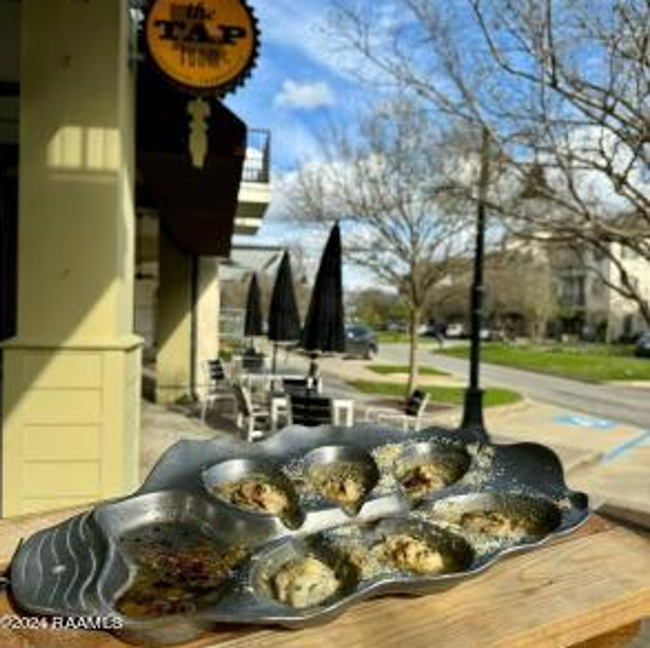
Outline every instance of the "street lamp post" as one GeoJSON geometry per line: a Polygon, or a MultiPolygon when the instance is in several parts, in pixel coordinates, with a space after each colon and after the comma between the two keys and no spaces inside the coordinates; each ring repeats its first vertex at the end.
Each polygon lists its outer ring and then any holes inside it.
{"type": "Polygon", "coordinates": [[[473,280],[471,291],[471,340],[469,374],[469,383],[465,393],[464,408],[462,423],[463,428],[485,429],[483,417],[483,391],[480,387],[480,374],[481,332],[483,321],[485,225],[486,215],[486,197],[489,181],[489,131],[483,126],[482,137],[476,230],[473,280]]]}

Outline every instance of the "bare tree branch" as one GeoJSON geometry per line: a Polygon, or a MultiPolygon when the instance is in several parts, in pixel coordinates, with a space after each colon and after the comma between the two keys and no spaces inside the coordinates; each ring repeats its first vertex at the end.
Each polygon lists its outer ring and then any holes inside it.
{"type": "Polygon", "coordinates": [[[416,387],[418,327],[429,292],[444,275],[445,264],[451,259],[465,252],[467,223],[460,213],[441,208],[439,180],[432,157],[441,142],[439,134],[424,111],[409,99],[397,97],[383,102],[347,130],[336,127],[323,134],[324,163],[305,165],[297,176],[291,196],[291,210],[294,217],[304,220],[341,220],[350,224],[350,243],[346,245],[346,253],[353,262],[368,269],[382,282],[404,296],[409,307],[411,339],[411,369],[408,389],[409,393],[416,387]]]}

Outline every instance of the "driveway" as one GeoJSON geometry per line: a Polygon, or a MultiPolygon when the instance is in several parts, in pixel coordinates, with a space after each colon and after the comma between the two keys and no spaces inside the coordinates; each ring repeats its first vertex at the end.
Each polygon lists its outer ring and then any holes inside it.
{"type": "MultiPolygon", "coordinates": [[[[496,386],[508,388],[527,395],[536,400],[560,406],[569,410],[645,428],[650,428],[650,389],[612,385],[600,385],[587,383],[488,364],[482,364],[482,383],[486,386],[496,386]]],[[[464,378],[467,374],[468,361],[435,354],[429,349],[421,349],[419,355],[422,366],[430,366],[464,378]]],[[[381,347],[378,362],[389,364],[408,364],[408,345],[385,344],[381,347]]]]}

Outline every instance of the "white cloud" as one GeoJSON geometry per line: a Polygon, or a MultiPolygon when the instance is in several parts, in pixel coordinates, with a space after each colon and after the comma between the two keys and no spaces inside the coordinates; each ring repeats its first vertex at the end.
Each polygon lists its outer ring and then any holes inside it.
{"type": "MultiPolygon", "coordinates": [[[[360,74],[365,78],[373,78],[376,72],[362,55],[348,48],[341,47],[341,43],[333,36],[337,31],[337,27],[332,22],[331,5],[320,0],[304,0],[298,4],[293,0],[275,0],[271,2],[257,3],[256,12],[259,17],[263,39],[282,46],[290,45],[311,61],[327,69],[332,75],[358,83],[360,74]]],[[[389,32],[401,25],[408,24],[412,17],[403,13],[397,8],[380,3],[368,2],[365,11],[372,14],[371,22],[377,27],[377,32],[372,35],[374,46],[380,46],[385,43],[389,32]]]]}
{"type": "Polygon", "coordinates": [[[624,197],[623,192],[616,188],[612,175],[596,169],[597,166],[604,167],[611,162],[614,172],[623,175],[627,174],[627,185],[642,195],[650,197],[650,183],[644,176],[646,165],[645,159],[636,158],[631,149],[611,132],[595,125],[582,128],[578,128],[570,135],[567,148],[585,160],[593,163],[594,168],[574,172],[577,191],[586,203],[600,204],[602,208],[616,212],[620,210],[631,210],[634,205],[624,197]]]}
{"type": "Polygon", "coordinates": [[[283,82],[281,91],[275,98],[274,102],[276,106],[289,109],[312,110],[323,107],[332,106],[335,102],[335,96],[329,85],[325,82],[303,83],[298,82],[291,79],[287,79],[283,82]]]}
{"type": "MultiPolygon", "coordinates": [[[[553,154],[540,155],[538,162],[544,168],[544,180],[550,191],[560,197],[567,203],[579,208],[578,202],[590,208],[594,216],[605,216],[633,210],[633,204],[615,185],[611,175],[599,169],[611,163],[615,173],[627,174],[627,185],[642,196],[650,196],[650,183],[644,175],[646,165],[643,159],[635,159],[631,150],[610,132],[596,126],[586,126],[573,129],[553,154]],[[564,162],[565,168],[558,167],[558,158],[564,162]],[[570,176],[572,187],[568,181],[570,176]]],[[[502,171],[499,180],[492,185],[490,196],[496,204],[509,205],[520,202],[526,186],[527,175],[526,168],[530,169],[533,162],[532,158],[516,160],[526,166],[513,166],[502,171]]],[[[477,195],[480,171],[480,163],[477,154],[461,156],[448,156],[445,160],[445,173],[468,192],[477,195]]],[[[537,210],[548,210],[548,201],[540,200],[537,210]]],[[[534,202],[528,201],[529,208],[534,210],[534,202]]]]}

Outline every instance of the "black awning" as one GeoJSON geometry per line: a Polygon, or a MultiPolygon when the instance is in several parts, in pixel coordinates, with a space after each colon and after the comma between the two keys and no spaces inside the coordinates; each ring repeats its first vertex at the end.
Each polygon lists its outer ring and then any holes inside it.
{"type": "Polygon", "coordinates": [[[139,203],[139,207],[154,207],[158,209],[167,229],[178,246],[188,254],[219,256],[229,256],[246,145],[246,125],[217,100],[210,100],[211,115],[208,119],[208,151],[203,168],[193,166],[189,152],[190,118],[187,109],[191,96],[174,88],[156,72],[143,64],[138,74],[137,93],[136,161],[139,181],[137,196],[140,201],[146,196],[146,204],[139,203]]]}

